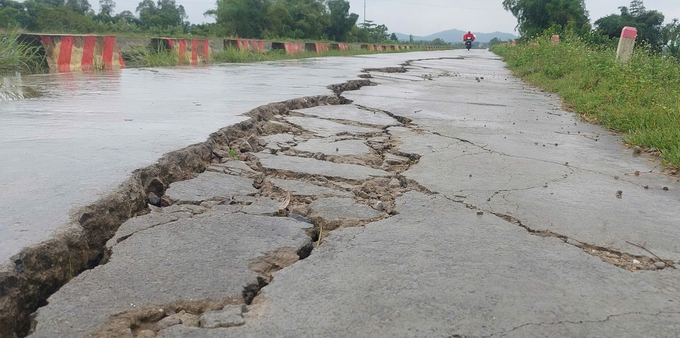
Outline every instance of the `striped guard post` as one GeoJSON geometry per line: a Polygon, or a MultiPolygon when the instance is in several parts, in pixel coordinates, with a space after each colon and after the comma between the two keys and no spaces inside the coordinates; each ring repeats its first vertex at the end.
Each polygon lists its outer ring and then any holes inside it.
{"type": "Polygon", "coordinates": [[[125,63],[119,49],[116,45],[115,36],[75,35],[40,35],[35,37],[43,44],[47,61],[50,72],[62,72],[89,71],[99,69],[104,69],[108,70],[125,68],[125,63]]]}

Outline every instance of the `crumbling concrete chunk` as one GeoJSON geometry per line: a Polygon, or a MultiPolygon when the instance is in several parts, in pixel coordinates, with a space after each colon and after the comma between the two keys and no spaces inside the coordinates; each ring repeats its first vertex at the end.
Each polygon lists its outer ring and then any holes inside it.
{"type": "Polygon", "coordinates": [[[257,155],[263,167],[272,170],[280,170],[289,171],[302,174],[317,175],[327,177],[335,177],[353,180],[365,180],[374,177],[383,177],[392,176],[388,172],[363,166],[350,164],[335,163],[308,158],[280,155],[274,155],[259,153],[257,155]]]}
{"type": "Polygon", "coordinates": [[[225,328],[243,325],[245,321],[242,316],[243,311],[241,306],[226,306],[223,310],[207,312],[202,315],[200,319],[200,323],[201,327],[206,328],[218,328],[222,327],[225,328]]]}
{"type": "Polygon", "coordinates": [[[382,112],[375,112],[362,109],[355,105],[349,104],[351,105],[341,105],[319,106],[311,108],[296,110],[296,111],[306,115],[314,116],[324,118],[339,119],[358,122],[367,124],[384,126],[393,125],[401,125],[400,122],[388,115],[382,112]]]}
{"type": "Polygon", "coordinates": [[[408,158],[388,153],[388,154],[385,155],[385,162],[390,165],[400,165],[407,164],[411,161],[408,158]]]}
{"type": "Polygon", "coordinates": [[[172,326],[181,324],[181,320],[179,316],[180,315],[175,314],[162,319],[158,322],[156,326],[158,331],[163,330],[167,328],[172,326]]]}
{"type": "Polygon", "coordinates": [[[149,330],[143,330],[139,332],[136,337],[139,338],[149,338],[156,337],[156,335],[153,331],[149,330]]]}
{"type": "Polygon", "coordinates": [[[185,311],[181,311],[177,316],[178,316],[180,320],[182,325],[189,327],[198,327],[200,323],[199,317],[198,316],[193,314],[187,313],[185,311]]]}
{"type": "Polygon", "coordinates": [[[303,196],[335,195],[336,196],[349,196],[352,194],[345,191],[341,191],[333,189],[315,185],[310,183],[299,181],[291,180],[275,179],[271,179],[270,182],[275,186],[281,189],[286,191],[290,191],[292,195],[303,196]]]}
{"type": "Polygon", "coordinates": [[[344,133],[355,135],[378,133],[382,131],[378,129],[347,125],[317,118],[297,117],[285,117],[289,122],[322,137],[328,137],[344,133]]]}
{"type": "Polygon", "coordinates": [[[228,174],[237,176],[247,174],[252,174],[256,172],[245,163],[245,162],[237,160],[232,160],[222,163],[218,164],[214,164],[208,168],[208,171],[222,172],[228,174]]]}

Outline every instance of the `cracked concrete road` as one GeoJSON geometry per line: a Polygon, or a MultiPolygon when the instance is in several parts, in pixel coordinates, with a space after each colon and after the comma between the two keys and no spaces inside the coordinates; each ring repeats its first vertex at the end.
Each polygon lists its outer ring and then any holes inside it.
{"type": "Polygon", "coordinates": [[[680,335],[680,244],[680,184],[646,156],[635,157],[616,134],[587,123],[561,109],[558,98],[529,87],[510,75],[498,57],[486,51],[453,51],[452,58],[419,60],[406,64],[407,73],[369,71],[376,85],[341,94],[353,103],[290,111],[273,117],[269,123],[286,126],[280,133],[248,139],[252,152],[238,154],[243,162],[226,159],[210,168],[220,171],[171,185],[165,196],[176,204],[151,210],[149,215],[128,220],[110,242],[109,262],[81,275],[48,299],[49,305],[37,311],[35,336],[266,337],[676,337],[680,335]],[[229,317],[209,325],[181,321],[181,311],[211,319],[229,312],[229,317]],[[134,280],[133,285],[162,285],[172,293],[147,287],[128,288],[123,297],[114,297],[121,280],[134,280]],[[247,305],[237,311],[225,304],[202,306],[187,302],[224,300],[247,305]],[[235,242],[234,254],[223,254],[210,248],[224,241],[235,242]],[[182,264],[181,254],[161,259],[165,252],[173,252],[184,249],[191,264],[182,264]],[[173,268],[173,274],[154,266],[154,257],[173,268]],[[252,182],[252,186],[217,187],[232,182],[252,182]],[[350,144],[361,151],[341,151],[340,146],[350,144]],[[220,269],[221,274],[204,273],[212,265],[220,269]],[[172,236],[174,245],[162,244],[166,236],[172,236]],[[262,210],[259,216],[249,216],[247,210],[262,210]],[[277,240],[265,241],[269,231],[277,240]],[[129,308],[136,298],[140,308],[129,308]],[[205,227],[205,244],[199,239],[205,227]]]}

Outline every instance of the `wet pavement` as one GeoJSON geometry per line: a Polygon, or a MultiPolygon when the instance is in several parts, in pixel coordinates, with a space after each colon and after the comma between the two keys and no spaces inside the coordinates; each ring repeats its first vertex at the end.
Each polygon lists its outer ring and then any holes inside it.
{"type": "Polygon", "coordinates": [[[69,221],[69,211],[92,202],[127,178],[133,170],[151,164],[164,153],[205,140],[209,134],[223,127],[245,120],[242,114],[260,105],[304,96],[332,94],[325,86],[356,78],[362,68],[392,66],[413,58],[446,55],[446,52],[418,52],[335,58],[323,58],[240,65],[219,65],[197,68],[171,68],[130,69],[106,73],[67,73],[4,77],[0,83],[0,218],[0,262],[4,262],[22,248],[47,239],[54,230],[69,221]]]}

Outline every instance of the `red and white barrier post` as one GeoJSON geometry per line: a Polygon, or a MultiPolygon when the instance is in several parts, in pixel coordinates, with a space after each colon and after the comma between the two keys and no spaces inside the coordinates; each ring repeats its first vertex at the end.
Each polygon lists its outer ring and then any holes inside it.
{"type": "Polygon", "coordinates": [[[627,27],[627,26],[623,28],[617,51],[617,60],[624,62],[629,62],[632,57],[635,45],[635,41],[637,37],[637,29],[634,27],[627,27]]]}

